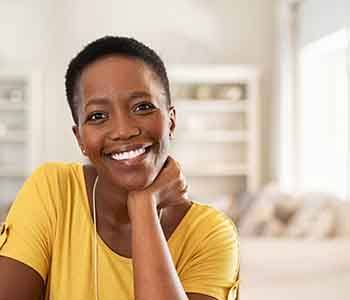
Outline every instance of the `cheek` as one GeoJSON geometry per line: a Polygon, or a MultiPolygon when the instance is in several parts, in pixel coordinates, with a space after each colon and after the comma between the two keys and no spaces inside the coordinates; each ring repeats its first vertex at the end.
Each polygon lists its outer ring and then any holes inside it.
{"type": "Polygon", "coordinates": [[[103,142],[102,141],[103,139],[101,135],[94,134],[94,132],[90,130],[83,130],[83,135],[84,139],[83,141],[86,149],[90,157],[91,158],[95,157],[99,155],[101,150],[100,148],[103,142]]]}
{"type": "Polygon", "coordinates": [[[156,166],[155,170],[157,174],[160,170],[161,170],[169,155],[170,149],[170,144],[169,137],[166,135],[164,135],[161,140],[158,146],[158,152],[156,155],[155,166],[156,166]]]}
{"type": "Polygon", "coordinates": [[[166,122],[162,122],[162,126],[157,127],[154,131],[154,135],[158,137],[159,143],[159,151],[162,152],[168,152],[170,144],[170,138],[169,133],[170,135],[170,131],[167,127],[167,123],[166,122]]]}

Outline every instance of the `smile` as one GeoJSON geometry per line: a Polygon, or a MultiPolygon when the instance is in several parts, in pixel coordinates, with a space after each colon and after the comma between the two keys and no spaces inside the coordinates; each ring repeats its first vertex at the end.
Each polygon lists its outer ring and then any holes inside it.
{"type": "Polygon", "coordinates": [[[146,149],[142,147],[134,150],[126,151],[118,153],[115,153],[110,156],[112,159],[120,161],[123,160],[127,160],[135,158],[145,153],[146,151],[146,149]]]}

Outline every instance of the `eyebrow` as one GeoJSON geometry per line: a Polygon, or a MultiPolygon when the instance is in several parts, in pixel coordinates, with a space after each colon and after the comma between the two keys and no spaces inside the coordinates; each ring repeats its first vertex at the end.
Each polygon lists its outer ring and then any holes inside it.
{"type": "Polygon", "coordinates": [[[148,92],[142,91],[135,91],[137,92],[133,92],[129,95],[129,99],[133,99],[142,97],[146,97],[150,98],[151,96],[148,92]]]}
{"type": "MultiPolygon", "coordinates": [[[[92,98],[85,106],[84,105],[85,111],[87,107],[91,105],[107,105],[111,102],[110,101],[108,98],[102,97],[95,97],[97,98],[92,98]]],[[[147,92],[143,91],[134,91],[136,92],[132,92],[126,97],[130,100],[137,99],[135,98],[145,97],[150,98],[151,96],[151,94],[147,92]]]]}
{"type": "Polygon", "coordinates": [[[109,100],[106,98],[101,98],[97,97],[92,99],[84,106],[85,110],[86,110],[88,106],[95,105],[105,105],[109,104],[109,100]]]}

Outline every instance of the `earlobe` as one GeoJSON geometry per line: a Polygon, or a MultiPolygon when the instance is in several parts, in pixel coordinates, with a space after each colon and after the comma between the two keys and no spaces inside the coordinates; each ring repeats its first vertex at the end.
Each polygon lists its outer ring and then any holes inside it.
{"type": "Polygon", "coordinates": [[[176,124],[176,111],[174,106],[171,106],[169,109],[169,128],[170,130],[169,137],[172,139],[174,135],[176,124]]]}
{"type": "Polygon", "coordinates": [[[78,136],[79,134],[78,126],[77,125],[73,125],[72,128],[73,133],[77,138],[77,134],[78,136]]]}
{"type": "Polygon", "coordinates": [[[81,139],[78,126],[74,125],[72,126],[72,130],[79,146],[83,154],[86,155],[86,150],[81,140],[81,139]]]}

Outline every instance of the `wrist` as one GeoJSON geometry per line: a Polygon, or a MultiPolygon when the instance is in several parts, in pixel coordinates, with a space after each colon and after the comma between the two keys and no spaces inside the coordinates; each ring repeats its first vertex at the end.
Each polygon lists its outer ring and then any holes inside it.
{"type": "Polygon", "coordinates": [[[153,195],[147,193],[131,192],[130,192],[128,196],[127,204],[129,217],[131,221],[137,216],[144,215],[142,214],[147,214],[147,212],[153,212],[157,213],[157,204],[156,197],[153,195]]]}

